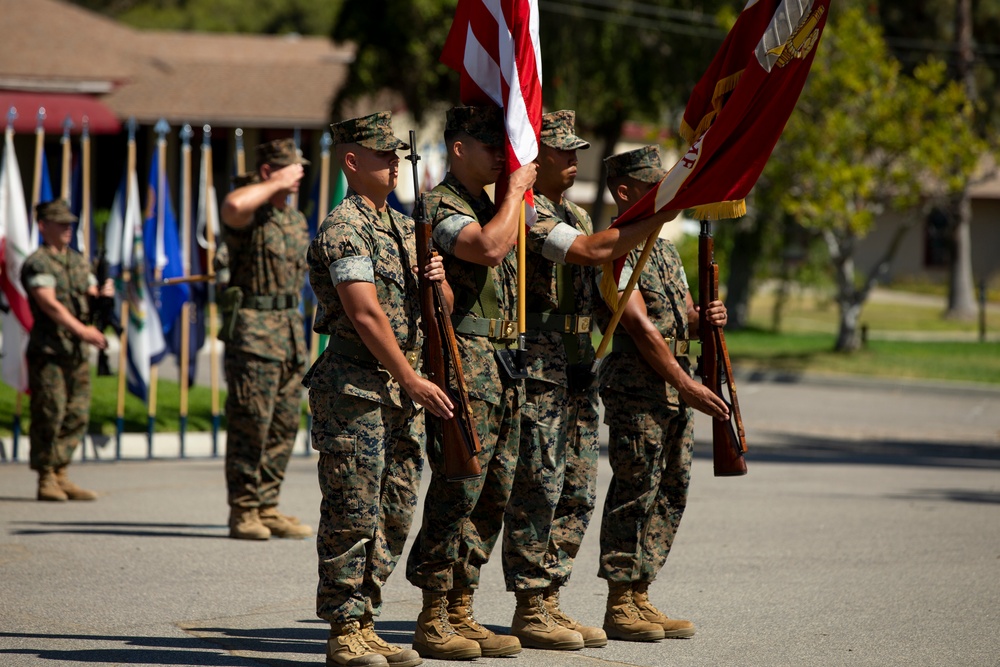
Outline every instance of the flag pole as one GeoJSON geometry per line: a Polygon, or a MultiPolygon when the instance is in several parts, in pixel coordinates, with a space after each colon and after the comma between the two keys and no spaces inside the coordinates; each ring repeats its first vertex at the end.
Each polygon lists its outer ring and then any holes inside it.
{"type": "MultiPolygon", "coordinates": [[[[44,121],[46,114],[44,107],[40,107],[37,112],[36,135],[35,158],[33,175],[32,198],[29,216],[29,240],[37,238],[37,222],[35,218],[35,207],[39,202],[42,172],[42,161],[45,135],[44,126],[44,121]]],[[[16,395],[12,434],[12,449],[16,456],[21,428],[22,400],[23,393],[19,390],[16,395]]],[[[10,114],[7,119],[12,123],[10,114]]]]}
{"type": "Polygon", "coordinates": [[[90,163],[90,147],[89,120],[85,115],[82,120],[82,132],[80,140],[81,162],[82,169],[81,192],[80,225],[83,231],[83,246],[81,250],[89,262],[91,258],[91,220],[90,209],[91,203],[90,182],[91,178],[90,163]]]}
{"type": "MultiPolygon", "coordinates": [[[[169,124],[161,117],[154,127],[157,137],[157,154],[158,164],[157,183],[155,253],[153,258],[154,266],[154,279],[152,287],[154,304],[159,308],[161,299],[159,286],[162,280],[162,267],[159,261],[159,256],[163,251],[166,198],[166,135],[169,131],[169,124]]],[[[159,364],[151,364],[148,400],[147,423],[147,459],[153,459],[153,446],[157,408],[158,384],[158,372],[159,364]]]]}
{"type": "Polygon", "coordinates": [[[61,179],[60,198],[70,203],[70,191],[71,145],[70,132],[74,124],[68,113],[63,123],[63,132],[61,140],[62,156],[62,166],[61,179]]]}
{"type": "Polygon", "coordinates": [[[649,236],[646,240],[642,251],[631,274],[624,290],[619,298],[617,306],[595,354],[594,368],[595,372],[600,361],[606,354],[616,328],[643,269],[646,264],[663,225],[661,224],[649,236]]]}
{"type": "MultiPolygon", "coordinates": [[[[301,147],[301,129],[297,127],[293,131],[293,139],[296,150],[299,157],[302,155],[301,147]]],[[[292,210],[298,210],[299,206],[299,196],[297,192],[290,194],[289,205],[292,210]]]]}
{"type": "MultiPolygon", "coordinates": [[[[125,398],[126,392],[128,329],[129,316],[128,285],[131,280],[131,266],[123,262],[121,273],[121,278],[123,285],[121,293],[127,297],[122,299],[120,313],[120,323],[121,333],[119,337],[118,389],[117,396],[116,429],[116,461],[121,458],[122,435],[124,430],[125,398]]],[[[135,140],[136,122],[135,117],[130,117],[128,121],[127,164],[125,194],[125,205],[127,210],[132,184],[132,175],[136,166],[136,144],[135,140]]],[[[123,227],[123,237],[127,237],[124,227],[128,224],[127,218],[123,227]]]]}
{"type": "MultiPolygon", "coordinates": [[[[323,132],[320,141],[321,150],[320,165],[319,188],[316,213],[317,234],[329,204],[330,150],[333,142],[329,132],[323,132]]],[[[314,293],[310,306],[311,310],[310,319],[311,325],[309,349],[310,366],[316,361],[319,351],[320,336],[315,327],[318,310],[318,299],[314,293]]],[[[307,416],[307,424],[305,442],[305,454],[309,455],[311,451],[311,435],[313,419],[311,408],[307,400],[306,404],[307,416]]],[[[415,193],[416,198],[420,193],[415,193]]]]}
{"type": "MultiPolygon", "coordinates": [[[[182,265],[182,275],[187,278],[190,274],[190,260],[191,240],[190,236],[191,222],[191,151],[190,142],[193,132],[190,125],[186,124],[181,129],[180,136],[182,141],[181,158],[181,177],[180,181],[181,193],[182,265]]],[[[191,299],[182,304],[181,315],[179,428],[179,457],[185,458],[185,443],[188,415],[189,393],[190,337],[191,299]]]]}
{"type": "Polygon", "coordinates": [[[525,336],[526,330],[526,205],[523,198],[520,205],[517,246],[517,290],[518,350],[519,360],[522,364],[526,364],[525,352],[526,348],[526,340],[525,336]]]}
{"type": "MultiPolygon", "coordinates": [[[[12,417],[12,459],[17,462],[18,458],[19,439],[21,428],[22,393],[19,387],[16,392],[15,405],[14,413],[12,417]]],[[[13,124],[18,115],[15,107],[11,106],[8,111],[5,134],[11,137],[13,136],[13,124]]],[[[30,238],[31,229],[29,222],[29,240],[30,238]]],[[[29,217],[29,221],[33,216],[33,211],[29,217]]]]}
{"type": "MultiPolygon", "coordinates": [[[[218,437],[220,421],[217,335],[217,307],[214,281],[208,281],[208,338],[210,342],[210,369],[212,428],[212,457],[218,456],[218,437]]],[[[205,231],[207,248],[206,259],[206,273],[214,273],[214,262],[216,249],[214,212],[210,202],[206,200],[206,220],[205,231]]],[[[211,132],[211,125],[205,124],[203,128],[202,159],[206,165],[206,174],[205,195],[207,199],[213,187],[211,132]]]]}
{"type": "Polygon", "coordinates": [[[242,128],[236,128],[235,133],[235,164],[237,175],[243,175],[246,171],[245,156],[245,152],[242,128]]]}

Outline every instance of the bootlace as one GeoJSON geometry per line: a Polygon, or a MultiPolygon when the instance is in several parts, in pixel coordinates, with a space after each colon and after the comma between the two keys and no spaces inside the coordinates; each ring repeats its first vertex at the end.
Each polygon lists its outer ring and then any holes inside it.
{"type": "Polygon", "coordinates": [[[365,640],[360,625],[355,621],[344,626],[341,631],[339,638],[342,644],[346,645],[349,650],[353,653],[360,654],[366,654],[372,652],[365,640]]]}
{"type": "Polygon", "coordinates": [[[363,639],[368,646],[380,649],[384,651],[390,651],[394,652],[400,650],[395,646],[390,644],[381,638],[376,632],[374,626],[366,626],[361,629],[363,639]]]}
{"type": "Polygon", "coordinates": [[[458,634],[451,624],[448,615],[447,602],[446,600],[442,600],[437,609],[437,616],[441,629],[445,634],[454,635],[458,634]]]}
{"type": "Polygon", "coordinates": [[[549,616],[555,620],[560,626],[569,627],[577,625],[577,621],[562,610],[559,604],[559,593],[557,591],[550,594],[551,603],[548,605],[544,605],[549,616]]]}

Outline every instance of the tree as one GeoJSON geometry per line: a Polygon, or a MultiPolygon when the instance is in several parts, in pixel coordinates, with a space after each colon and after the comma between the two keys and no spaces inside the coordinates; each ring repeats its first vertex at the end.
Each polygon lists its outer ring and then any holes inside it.
{"type": "Polygon", "coordinates": [[[855,244],[867,234],[876,215],[888,208],[905,211],[953,195],[967,182],[984,147],[972,129],[973,107],[962,86],[948,78],[944,62],[932,61],[916,67],[912,77],[904,74],[898,61],[890,56],[879,28],[867,20],[862,10],[850,8],[832,12],[808,82],[765,173],[782,194],[780,207],[803,226],[823,236],[834,271],[840,319],[836,350],[849,351],[858,348],[858,318],[869,293],[892,259],[906,228],[885,249],[882,261],[865,276],[858,276],[853,259],[855,244]]]}
{"type": "Polygon", "coordinates": [[[401,94],[410,112],[418,122],[439,101],[458,101],[458,77],[438,61],[452,21],[457,0],[381,0],[377,2],[345,2],[338,16],[332,35],[335,41],[351,41],[357,46],[357,57],[351,68],[340,98],[335,102],[334,117],[338,116],[344,103],[365,95],[375,95],[389,88],[401,94]]]}
{"type": "Polygon", "coordinates": [[[75,4],[103,13],[132,26],[146,29],[275,34],[297,33],[307,35],[328,35],[332,29],[334,18],[344,0],[74,0],[75,4]]]}

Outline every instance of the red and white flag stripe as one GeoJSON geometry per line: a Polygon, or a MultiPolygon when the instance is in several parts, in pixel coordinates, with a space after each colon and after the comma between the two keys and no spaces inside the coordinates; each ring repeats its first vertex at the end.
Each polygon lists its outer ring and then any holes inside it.
{"type": "Polygon", "coordinates": [[[508,170],[513,171],[537,158],[542,106],[541,80],[542,74],[537,0],[459,0],[454,20],[441,57],[443,63],[461,74],[461,103],[473,105],[495,104],[504,110],[507,139],[508,170]]]}

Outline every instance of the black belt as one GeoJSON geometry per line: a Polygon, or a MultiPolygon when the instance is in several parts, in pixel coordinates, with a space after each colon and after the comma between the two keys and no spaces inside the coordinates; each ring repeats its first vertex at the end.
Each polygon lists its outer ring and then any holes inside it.
{"type": "MultiPolygon", "coordinates": [[[[612,351],[617,352],[626,351],[638,353],[638,348],[631,337],[627,335],[614,335],[612,343],[612,351]]],[[[675,355],[687,355],[690,345],[689,339],[677,339],[671,336],[665,336],[664,340],[671,352],[675,355]]]]}
{"type": "Polygon", "coordinates": [[[581,334],[590,333],[592,329],[592,318],[588,316],[582,316],[574,314],[544,313],[529,313],[526,317],[526,328],[531,331],[551,331],[569,334],[581,334]]]}
{"type": "Polygon", "coordinates": [[[253,295],[245,294],[240,307],[264,311],[273,310],[281,310],[298,308],[299,304],[299,294],[253,295]]]}
{"type": "MultiPolygon", "coordinates": [[[[358,343],[337,337],[331,336],[328,341],[327,348],[331,352],[357,360],[377,365],[380,365],[377,359],[363,343],[358,343]]],[[[418,370],[420,365],[421,349],[402,350],[402,351],[408,363],[414,370],[418,370]]]]}

